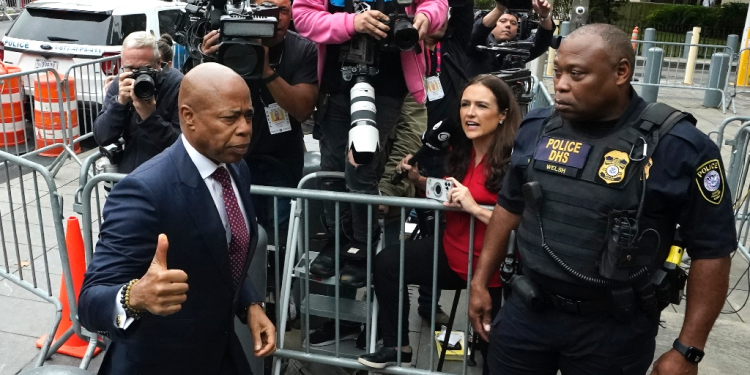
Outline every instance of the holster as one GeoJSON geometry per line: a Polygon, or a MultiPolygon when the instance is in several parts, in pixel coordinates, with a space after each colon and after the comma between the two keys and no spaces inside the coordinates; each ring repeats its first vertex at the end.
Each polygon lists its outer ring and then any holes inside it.
{"type": "Polygon", "coordinates": [[[635,312],[637,306],[636,304],[635,293],[632,286],[624,286],[620,287],[615,287],[610,290],[611,294],[611,313],[616,319],[622,322],[627,322],[631,320],[635,312]]]}

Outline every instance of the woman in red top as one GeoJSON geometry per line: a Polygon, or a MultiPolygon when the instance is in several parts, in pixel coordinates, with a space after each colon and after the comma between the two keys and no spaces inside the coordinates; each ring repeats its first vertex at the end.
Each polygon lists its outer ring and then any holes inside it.
{"type": "MultiPolygon", "coordinates": [[[[448,179],[455,185],[449,192],[449,201],[444,205],[461,210],[446,212],[446,223],[439,243],[437,276],[438,288],[448,290],[464,289],[467,285],[470,222],[473,216],[475,223],[473,251],[474,265],[478,260],[486,227],[492,212],[480,205],[494,205],[505,172],[509,164],[513,141],[522,117],[512,92],[503,81],[492,75],[481,75],[472,79],[462,93],[460,105],[460,119],[465,136],[457,142],[451,151],[447,164],[448,179]]],[[[370,367],[381,368],[396,362],[398,329],[400,245],[385,249],[377,255],[374,264],[374,286],[379,305],[379,326],[384,345],[379,351],[361,356],[359,362],[370,367]]],[[[434,238],[425,238],[406,242],[404,256],[404,284],[433,285],[434,238]]],[[[401,343],[402,363],[410,363],[411,359],[408,332],[409,303],[407,290],[403,289],[403,301],[401,343]]],[[[409,179],[421,190],[425,190],[426,178],[419,175],[417,166],[408,166],[409,154],[396,169],[409,171],[409,179]]],[[[499,271],[490,283],[494,314],[499,308],[501,293],[499,271]]]]}

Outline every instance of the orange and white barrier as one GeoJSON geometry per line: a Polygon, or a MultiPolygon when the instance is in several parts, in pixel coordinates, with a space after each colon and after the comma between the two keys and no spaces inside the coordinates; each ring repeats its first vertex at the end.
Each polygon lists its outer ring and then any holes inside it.
{"type": "MultiPolygon", "coordinates": [[[[70,76],[66,82],[68,86],[67,95],[63,86],[58,86],[57,77],[53,74],[49,73],[34,80],[34,125],[36,137],[36,145],[37,149],[55,144],[70,143],[79,137],[80,133],[78,125],[78,114],[74,79],[70,76]],[[70,133],[68,133],[69,128],[72,129],[72,140],[69,139],[70,133]]],[[[46,156],[56,156],[63,152],[63,148],[53,148],[40,154],[46,156]]],[[[74,150],[77,154],[81,151],[80,144],[75,144],[74,150]]]]}
{"type": "MultiPolygon", "coordinates": [[[[23,99],[21,82],[19,77],[13,77],[0,81],[0,119],[3,122],[0,125],[0,147],[6,147],[19,145],[25,143],[25,126],[23,108],[23,99]]],[[[22,70],[17,67],[0,63],[0,75],[17,73],[22,70]]]]}

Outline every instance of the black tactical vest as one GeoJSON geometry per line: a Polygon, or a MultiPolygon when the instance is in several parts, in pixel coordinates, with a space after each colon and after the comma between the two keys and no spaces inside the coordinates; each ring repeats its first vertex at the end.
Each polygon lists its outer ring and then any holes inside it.
{"type": "Polygon", "coordinates": [[[637,221],[638,211],[644,192],[644,177],[647,184],[651,157],[660,137],[668,132],[675,123],[689,116],[663,104],[648,105],[644,112],[632,114],[618,125],[610,134],[599,138],[589,137],[581,133],[555,113],[546,120],[538,137],[535,151],[526,170],[526,181],[541,184],[542,199],[537,211],[528,199],[519,228],[517,242],[524,268],[551,279],[574,285],[603,287],[620,285],[631,285],[650,276],[656,265],[662,263],[668,253],[676,224],[665,216],[659,217],[645,209],[637,221]]]}

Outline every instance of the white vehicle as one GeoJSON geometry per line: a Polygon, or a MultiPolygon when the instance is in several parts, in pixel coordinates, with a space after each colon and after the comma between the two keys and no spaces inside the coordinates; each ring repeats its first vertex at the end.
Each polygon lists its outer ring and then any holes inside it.
{"type": "MultiPolygon", "coordinates": [[[[122,40],[131,32],[146,30],[157,36],[167,32],[174,37],[175,20],[184,8],[185,3],[154,0],[38,0],[27,5],[3,38],[0,47],[0,60],[18,66],[24,71],[47,67],[56,69],[62,76],[73,66],[89,63],[98,59],[120,55],[122,40]]],[[[106,76],[118,73],[119,67],[116,63],[106,62],[99,64],[90,64],[69,74],[76,79],[77,99],[80,103],[102,103],[104,95],[102,87],[106,76]]],[[[27,89],[26,95],[31,95],[28,82],[23,82],[27,89]]]]}

